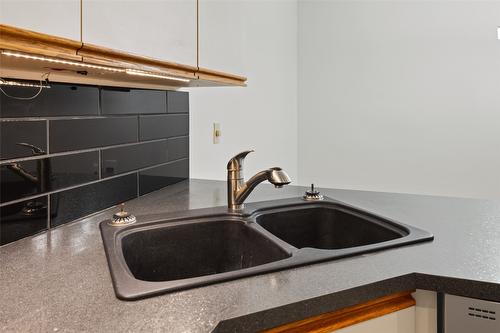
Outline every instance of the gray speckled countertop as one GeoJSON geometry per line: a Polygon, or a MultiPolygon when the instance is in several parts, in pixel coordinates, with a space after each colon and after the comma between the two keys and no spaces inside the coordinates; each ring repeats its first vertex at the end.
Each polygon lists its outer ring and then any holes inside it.
{"type": "MultiPolygon", "coordinates": [[[[11,332],[138,332],[189,332],[226,331],[254,331],[344,307],[394,292],[419,288],[500,301],[500,204],[493,201],[356,191],[322,189],[323,194],[377,214],[430,231],[436,236],[434,241],[359,256],[231,281],[132,302],[120,301],[115,297],[98,226],[99,222],[112,214],[112,209],[33,237],[25,239],[0,247],[0,330],[11,332]]],[[[129,202],[127,209],[137,215],[226,205],[225,181],[189,180],[129,202]]],[[[260,185],[247,200],[256,201],[302,196],[304,188],[291,186],[278,190],[268,185],[260,185]]]]}

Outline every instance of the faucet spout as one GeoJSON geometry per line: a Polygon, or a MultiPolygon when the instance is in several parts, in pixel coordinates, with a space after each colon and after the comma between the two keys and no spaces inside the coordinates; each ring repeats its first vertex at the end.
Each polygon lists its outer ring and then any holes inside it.
{"type": "Polygon", "coordinates": [[[254,150],[250,150],[238,154],[230,160],[227,167],[228,175],[228,208],[231,210],[240,210],[243,208],[245,200],[257,185],[266,180],[273,184],[276,188],[280,188],[290,183],[291,180],[284,170],[279,167],[275,167],[264,170],[256,174],[247,181],[244,181],[243,170],[243,163],[245,156],[254,150]]]}

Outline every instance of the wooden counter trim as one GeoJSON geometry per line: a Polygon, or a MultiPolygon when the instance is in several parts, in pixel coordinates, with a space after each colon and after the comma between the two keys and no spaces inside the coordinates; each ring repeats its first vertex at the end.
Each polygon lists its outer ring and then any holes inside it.
{"type": "Polygon", "coordinates": [[[41,55],[56,57],[76,61],[82,61],[81,57],[77,55],[77,50],[81,48],[82,44],[83,43],[69,39],[18,28],[2,24],[0,24],[0,49],[6,49],[41,55]]]}
{"type": "Polygon", "coordinates": [[[325,333],[330,332],[365,321],[379,317],[410,307],[415,305],[415,301],[411,295],[411,291],[397,293],[361,304],[324,314],[276,327],[264,332],[269,333],[289,332],[292,333],[296,332],[305,333],[325,333]]]}

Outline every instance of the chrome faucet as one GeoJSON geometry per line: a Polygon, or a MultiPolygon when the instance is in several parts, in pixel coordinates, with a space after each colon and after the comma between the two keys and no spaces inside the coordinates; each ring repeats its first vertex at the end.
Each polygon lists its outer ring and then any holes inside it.
{"type": "Polygon", "coordinates": [[[248,150],[240,153],[230,159],[227,166],[228,206],[229,210],[240,210],[244,207],[243,203],[248,196],[257,185],[263,181],[267,180],[277,188],[280,188],[290,183],[291,180],[284,170],[278,167],[273,167],[258,173],[245,182],[243,174],[243,163],[246,156],[255,150],[248,150]]]}

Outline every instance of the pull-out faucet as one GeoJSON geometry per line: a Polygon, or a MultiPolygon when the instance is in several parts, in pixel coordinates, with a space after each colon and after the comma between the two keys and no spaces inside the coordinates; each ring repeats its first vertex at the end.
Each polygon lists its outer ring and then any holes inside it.
{"type": "Polygon", "coordinates": [[[278,167],[269,168],[258,173],[245,182],[243,174],[243,166],[244,158],[254,150],[248,150],[238,154],[229,160],[227,167],[228,207],[231,210],[242,210],[244,201],[256,186],[263,181],[267,180],[277,188],[280,188],[290,183],[291,180],[284,170],[278,167]]]}

